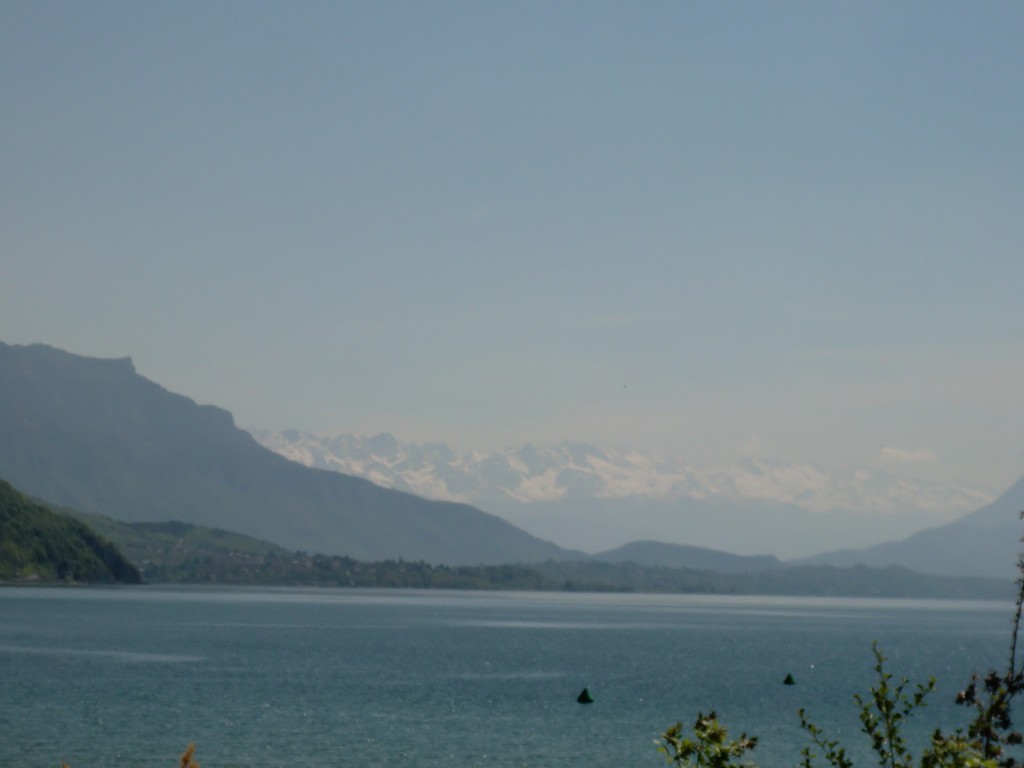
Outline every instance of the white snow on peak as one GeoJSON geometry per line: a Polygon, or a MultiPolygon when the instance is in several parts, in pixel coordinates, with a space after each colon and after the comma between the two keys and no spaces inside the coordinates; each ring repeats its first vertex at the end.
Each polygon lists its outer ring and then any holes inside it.
{"type": "Polygon", "coordinates": [[[399,489],[429,498],[479,504],[489,501],[546,502],[570,499],[616,499],[762,501],[790,504],[814,512],[841,510],[897,514],[916,510],[952,514],[975,509],[993,500],[988,492],[959,485],[917,483],[887,473],[861,468],[845,472],[826,471],[807,463],[785,463],[748,457],[733,467],[700,468],[642,449],[608,449],[577,443],[524,447],[488,453],[474,451],[458,454],[444,444],[404,444],[388,434],[367,437],[347,434],[325,437],[294,430],[279,432],[250,430],[263,446],[301,464],[363,477],[382,486],[399,489]]]}

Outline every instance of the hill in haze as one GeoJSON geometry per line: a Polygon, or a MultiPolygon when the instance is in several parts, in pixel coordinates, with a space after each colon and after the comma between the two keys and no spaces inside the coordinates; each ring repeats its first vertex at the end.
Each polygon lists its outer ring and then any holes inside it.
{"type": "Polygon", "coordinates": [[[1014,578],[1017,574],[1016,561],[1022,548],[1021,535],[1023,530],[1020,515],[1024,507],[1024,477],[995,501],[954,522],[921,531],[901,540],[861,549],[838,550],[807,558],[802,562],[843,566],[860,564],[881,567],[897,564],[927,574],[956,574],[997,578],[1014,578]]]}
{"type": "Polygon", "coordinates": [[[22,494],[7,482],[0,480],[0,580],[8,581],[137,583],[141,581],[140,573],[115,547],[81,522],[62,515],[22,494]]]}
{"type": "Polygon", "coordinates": [[[584,560],[508,565],[449,566],[403,561],[362,562],[346,557],[289,552],[272,544],[234,533],[177,522],[153,523],[124,523],[102,516],[62,508],[61,512],[82,520],[115,544],[138,565],[147,581],[154,583],[231,584],[253,586],[384,587],[403,588],[676,593],[986,599],[1006,599],[1014,594],[1011,581],[929,576],[898,568],[811,566],[787,566],[770,557],[741,557],[698,548],[642,542],[584,560]]]}
{"type": "Polygon", "coordinates": [[[381,488],[366,480],[298,465],[262,447],[248,433],[236,428],[229,413],[170,392],[136,373],[130,359],[106,360],[78,356],[43,345],[15,346],[0,344],[0,473],[25,492],[54,503],[131,522],[176,520],[243,533],[292,549],[351,556],[365,561],[395,558],[454,564],[526,562],[569,557],[571,553],[528,534],[497,517],[463,504],[425,500],[411,494],[381,488]]]}
{"type": "Polygon", "coordinates": [[[653,541],[636,541],[615,549],[593,555],[590,560],[612,563],[621,563],[630,562],[649,567],[684,568],[722,573],[749,573],[767,571],[782,567],[783,563],[771,555],[755,556],[742,556],[701,547],[671,544],[653,541]]]}

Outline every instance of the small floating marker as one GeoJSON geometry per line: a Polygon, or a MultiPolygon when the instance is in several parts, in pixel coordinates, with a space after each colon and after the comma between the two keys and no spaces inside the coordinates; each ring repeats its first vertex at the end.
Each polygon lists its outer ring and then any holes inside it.
{"type": "Polygon", "coordinates": [[[795,680],[791,674],[787,674],[783,682],[784,685],[795,685],[795,680]]]}
{"type": "Polygon", "coordinates": [[[588,688],[585,687],[580,693],[577,698],[577,702],[582,704],[586,704],[593,703],[594,699],[590,692],[588,688]]]}

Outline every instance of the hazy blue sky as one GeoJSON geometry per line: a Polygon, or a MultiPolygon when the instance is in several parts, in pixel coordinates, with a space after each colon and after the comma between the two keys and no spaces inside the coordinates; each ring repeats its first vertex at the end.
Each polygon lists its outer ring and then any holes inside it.
{"type": "Polygon", "coordinates": [[[836,467],[883,466],[914,476],[1006,487],[1024,471],[1024,3],[361,2],[79,3],[6,0],[0,17],[0,341],[42,342],[90,356],[132,356],[140,373],[175,391],[232,410],[240,426],[364,432],[484,448],[567,439],[662,449],[699,464],[727,463],[747,453],[836,467]]]}

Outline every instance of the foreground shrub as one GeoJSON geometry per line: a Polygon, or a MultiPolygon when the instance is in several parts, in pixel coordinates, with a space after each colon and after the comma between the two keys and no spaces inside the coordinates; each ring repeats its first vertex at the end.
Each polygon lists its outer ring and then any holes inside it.
{"type": "Polygon", "coordinates": [[[714,711],[706,715],[698,713],[693,729],[695,738],[691,739],[683,737],[683,723],[677,723],[664,733],[659,748],[667,757],[670,762],[680,766],[698,766],[712,768],[724,768],[735,765],[734,758],[739,758],[756,746],[758,740],[743,733],[738,740],[729,741],[726,727],[720,724],[714,711]]]}
{"type": "MultiPolygon", "coordinates": [[[[1024,735],[1014,729],[1011,714],[1013,701],[1024,689],[1024,666],[1018,666],[1017,644],[1024,607],[1024,554],[1016,562],[1019,571],[1007,669],[1001,673],[993,669],[982,677],[974,675],[966,688],[957,694],[956,704],[974,709],[969,724],[948,734],[937,728],[916,760],[904,736],[903,727],[906,720],[925,705],[926,697],[934,690],[935,678],[912,686],[905,677],[896,682],[885,666],[886,658],[875,643],[872,647],[875,663],[876,683],[865,696],[855,695],[862,731],[868,738],[881,768],[1013,768],[1022,764],[1008,750],[1024,743],[1024,735]]],[[[677,723],[663,733],[659,747],[671,763],[682,768],[734,768],[749,764],[742,758],[757,746],[757,739],[744,734],[737,740],[729,740],[727,731],[713,712],[708,715],[699,713],[693,728],[693,738],[683,737],[683,724],[677,723]]],[[[801,768],[813,768],[819,759],[832,768],[853,768],[853,761],[838,740],[830,740],[801,708],[798,712],[801,726],[809,737],[810,745],[801,750],[801,768]]]]}

